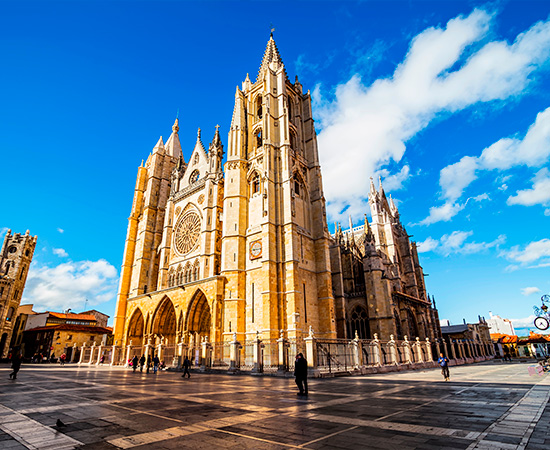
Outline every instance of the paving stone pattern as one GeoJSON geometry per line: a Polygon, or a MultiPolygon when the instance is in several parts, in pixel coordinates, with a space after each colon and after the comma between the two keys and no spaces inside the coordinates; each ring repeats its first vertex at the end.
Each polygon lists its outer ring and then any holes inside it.
{"type": "Polygon", "coordinates": [[[366,376],[311,380],[309,398],[298,397],[293,379],[285,378],[193,373],[191,379],[182,379],[180,373],[170,372],[145,374],[118,367],[24,365],[16,381],[8,380],[9,366],[0,365],[0,449],[137,449],[361,449],[550,449],[550,376],[529,376],[526,364],[486,363],[451,368],[451,382],[444,382],[439,371],[434,369],[366,376]],[[56,427],[56,420],[61,420],[66,426],[56,427]]]}

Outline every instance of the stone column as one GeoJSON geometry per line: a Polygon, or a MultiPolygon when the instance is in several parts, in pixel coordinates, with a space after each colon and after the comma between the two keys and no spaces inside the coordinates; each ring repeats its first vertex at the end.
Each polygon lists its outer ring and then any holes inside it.
{"type": "Polygon", "coordinates": [[[100,345],[98,348],[98,353],[97,360],[95,365],[99,365],[100,364],[101,356],[103,349],[103,345],[100,345]]]}
{"type": "Polygon", "coordinates": [[[455,359],[456,361],[456,353],[454,344],[455,340],[454,342],[451,338],[450,341],[450,345],[452,357],[452,359],[455,359]]]}
{"type": "Polygon", "coordinates": [[[396,345],[393,334],[391,334],[389,344],[390,364],[397,365],[397,356],[396,345]]]}
{"type": "Polygon", "coordinates": [[[405,363],[409,364],[412,362],[411,359],[411,352],[410,343],[408,339],[408,336],[405,335],[404,338],[403,347],[404,353],[405,363]]]}
{"type": "Polygon", "coordinates": [[[164,337],[161,337],[161,338],[157,347],[157,354],[159,361],[162,361],[162,351],[163,347],[164,337]]]}
{"type": "Polygon", "coordinates": [[[426,352],[427,360],[431,362],[432,360],[433,362],[433,357],[431,345],[429,338],[426,338],[425,347],[426,345],[426,352]]]}
{"type": "Polygon", "coordinates": [[[381,364],[381,347],[379,339],[378,341],[378,336],[375,332],[373,341],[371,343],[371,349],[372,349],[371,353],[373,356],[373,365],[378,366],[382,365],[381,364]]]}
{"type": "Polygon", "coordinates": [[[421,345],[419,337],[416,337],[416,339],[414,345],[415,346],[416,362],[423,362],[424,360],[422,353],[421,345]]]}
{"type": "Polygon", "coordinates": [[[129,343],[127,346],[126,358],[124,363],[124,367],[128,367],[129,365],[130,356],[132,343],[132,341],[131,339],[129,343]]]}
{"type": "Polygon", "coordinates": [[[95,341],[92,345],[91,349],[90,358],[88,364],[92,365],[93,357],[94,353],[95,353],[96,344],[95,341]]]}
{"type": "Polygon", "coordinates": [[[205,371],[211,366],[211,362],[209,360],[209,352],[211,345],[208,341],[208,337],[206,336],[205,336],[201,343],[201,362],[200,371],[205,371]]]}
{"type": "Polygon", "coordinates": [[[235,331],[233,335],[233,340],[230,344],[230,366],[228,370],[230,372],[237,372],[240,368],[240,350],[241,346],[237,339],[237,334],[235,331]]]}
{"type": "Polygon", "coordinates": [[[283,372],[287,371],[289,366],[288,355],[288,348],[286,340],[284,338],[284,334],[283,330],[280,330],[280,337],[277,341],[278,351],[278,370],[283,372]]]}
{"type": "Polygon", "coordinates": [[[355,337],[350,343],[351,348],[352,346],[352,351],[354,359],[354,365],[356,369],[358,369],[363,365],[362,358],[362,343],[358,337],[358,334],[356,329],[355,333],[355,337]]]}
{"type": "Polygon", "coordinates": [[[317,351],[316,339],[314,336],[314,331],[311,325],[309,328],[309,335],[303,340],[305,341],[306,357],[308,365],[308,372],[313,375],[318,373],[317,364],[318,366],[317,351]]]}
{"type": "Polygon", "coordinates": [[[183,360],[183,351],[184,339],[182,335],[178,340],[177,349],[178,364],[177,367],[178,369],[181,368],[183,360]]]}
{"type": "Polygon", "coordinates": [[[263,373],[263,356],[262,349],[263,345],[259,337],[259,333],[257,330],[256,334],[256,338],[253,345],[253,361],[254,367],[253,365],[252,373],[263,373]]]}
{"type": "Polygon", "coordinates": [[[439,358],[441,351],[439,339],[436,338],[435,340],[435,344],[437,356],[439,358]]]}
{"type": "Polygon", "coordinates": [[[116,340],[114,344],[112,347],[112,351],[110,365],[111,366],[115,365],[116,358],[117,354],[117,342],[116,340]]]}
{"type": "Polygon", "coordinates": [[[81,348],[81,353],[80,358],[78,364],[82,364],[83,362],[84,355],[86,346],[86,343],[84,342],[81,348]]]}
{"type": "Polygon", "coordinates": [[[76,341],[73,345],[71,356],[71,358],[70,362],[73,363],[75,361],[76,357],[76,352],[77,348],[76,341]]]}

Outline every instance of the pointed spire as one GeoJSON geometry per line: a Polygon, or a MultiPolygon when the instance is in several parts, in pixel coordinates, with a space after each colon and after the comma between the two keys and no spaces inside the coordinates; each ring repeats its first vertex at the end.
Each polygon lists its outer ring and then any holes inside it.
{"type": "Polygon", "coordinates": [[[174,158],[179,159],[180,155],[182,155],[182,149],[178,134],[179,128],[179,120],[177,117],[172,128],[173,131],[167,142],[165,146],[168,154],[174,158]]]}
{"type": "Polygon", "coordinates": [[[372,195],[376,194],[376,189],[374,184],[373,177],[370,177],[370,192],[372,195]]]}
{"type": "Polygon", "coordinates": [[[206,155],[206,150],[202,142],[201,137],[201,129],[199,126],[197,133],[197,137],[196,144],[194,149],[194,153],[197,149],[202,150],[203,154],[206,155]]]}
{"type": "Polygon", "coordinates": [[[352,243],[355,243],[354,235],[353,230],[353,224],[351,214],[349,216],[349,222],[350,230],[349,235],[350,233],[350,239],[352,243]]]}
{"type": "Polygon", "coordinates": [[[157,152],[165,149],[162,137],[161,135],[157,143],[154,147],[153,149],[153,153],[155,153],[157,152]]]}
{"type": "Polygon", "coordinates": [[[379,177],[379,192],[381,197],[385,198],[385,193],[382,184],[382,180],[380,175],[379,177]]]}
{"type": "Polygon", "coordinates": [[[212,142],[216,147],[219,147],[221,145],[221,141],[219,133],[219,130],[220,126],[218,125],[216,125],[216,129],[214,138],[212,142]]]}
{"type": "MultiPolygon", "coordinates": [[[[272,33],[270,37],[267,44],[259,71],[258,75],[257,80],[259,80],[262,74],[271,66],[275,71],[281,67],[285,68],[277,47],[273,38],[272,33]]],[[[286,76],[286,70],[285,72],[285,78],[286,76]]]]}

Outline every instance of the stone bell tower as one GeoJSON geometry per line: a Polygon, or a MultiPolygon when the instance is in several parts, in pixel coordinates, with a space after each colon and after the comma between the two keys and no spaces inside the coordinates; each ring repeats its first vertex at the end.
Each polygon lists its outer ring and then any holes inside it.
{"type": "Polygon", "coordinates": [[[4,240],[0,254],[0,358],[7,357],[10,342],[13,331],[17,310],[20,304],[27,277],[37,241],[37,236],[30,236],[29,231],[22,235],[19,233],[12,234],[11,230],[8,230],[4,240]]]}
{"type": "Polygon", "coordinates": [[[325,203],[309,92],[304,93],[298,79],[291,83],[272,35],[267,44],[256,81],[252,82],[248,76],[235,93],[235,103],[229,137],[225,178],[224,213],[222,247],[222,275],[226,277],[225,296],[224,331],[226,335],[237,333],[239,340],[260,332],[263,338],[277,338],[281,329],[290,337],[304,336],[311,325],[317,336],[336,337],[328,244],[329,238],[326,222],[325,203]]]}

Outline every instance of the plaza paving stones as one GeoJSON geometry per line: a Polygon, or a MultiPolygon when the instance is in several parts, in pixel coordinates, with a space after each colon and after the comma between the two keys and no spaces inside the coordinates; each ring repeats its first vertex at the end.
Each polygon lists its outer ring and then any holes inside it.
{"type": "Polygon", "coordinates": [[[413,371],[368,376],[310,380],[310,398],[297,397],[293,379],[285,378],[193,373],[191,379],[182,379],[179,373],[168,372],[145,374],[118,367],[24,365],[16,382],[8,379],[9,367],[0,364],[0,449],[68,450],[73,449],[270,449],[518,449],[537,450],[550,449],[550,376],[529,376],[528,364],[488,362],[466,366],[452,367],[451,382],[443,382],[438,370],[413,371]],[[59,419],[66,425],[58,429],[55,422],[59,419]]]}

